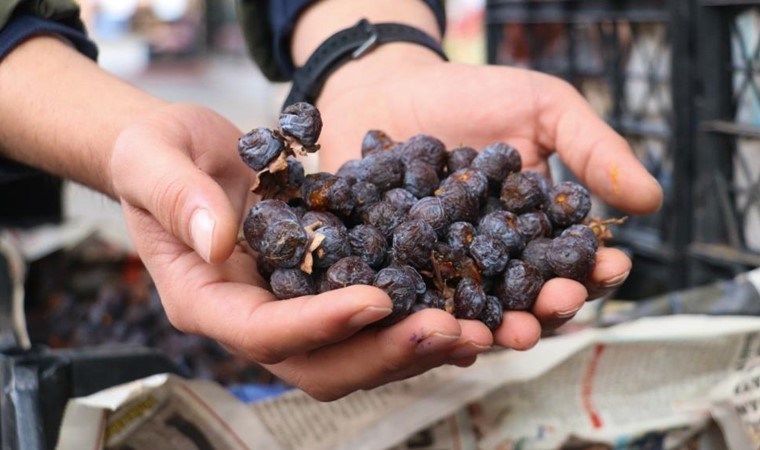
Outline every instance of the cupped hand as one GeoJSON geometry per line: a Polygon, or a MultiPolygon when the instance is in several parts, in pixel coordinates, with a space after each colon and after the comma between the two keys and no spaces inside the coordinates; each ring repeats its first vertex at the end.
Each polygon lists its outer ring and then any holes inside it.
{"type": "Polygon", "coordinates": [[[236,141],[242,133],[220,116],[199,106],[172,105],[139,120],[121,133],[114,147],[111,162],[113,189],[120,199],[134,246],[153,278],[171,323],[181,331],[213,338],[235,354],[265,366],[276,376],[321,400],[332,400],[359,389],[366,389],[418,374],[443,363],[472,364],[475,354],[491,347],[492,334],[472,324],[461,324],[442,311],[430,311],[385,329],[366,326],[391,313],[391,300],[381,290],[367,286],[356,286],[313,296],[277,302],[256,270],[255,259],[244,244],[238,244],[239,223],[251,200],[252,171],[239,160],[236,141]]]}
{"type": "MultiPolygon", "coordinates": [[[[464,145],[480,149],[496,141],[509,143],[520,151],[524,169],[540,171],[548,175],[548,157],[555,152],[580,180],[607,203],[620,210],[635,214],[649,213],[658,209],[662,201],[661,187],[637,160],[627,142],[594,113],[590,106],[574,88],[558,78],[528,70],[496,66],[476,66],[443,62],[428,50],[387,46],[377,49],[378,55],[348,64],[329,80],[317,104],[322,113],[324,122],[320,160],[324,171],[334,171],[347,159],[358,158],[362,138],[367,129],[383,130],[399,142],[419,132],[439,137],[449,148],[464,145]]],[[[506,312],[503,324],[494,335],[497,344],[519,349],[532,347],[538,340],[542,329],[555,327],[570,319],[590,296],[597,298],[621,285],[631,269],[631,260],[618,249],[601,247],[598,252],[596,268],[586,285],[567,279],[552,279],[545,284],[531,312],[506,312]]]]}

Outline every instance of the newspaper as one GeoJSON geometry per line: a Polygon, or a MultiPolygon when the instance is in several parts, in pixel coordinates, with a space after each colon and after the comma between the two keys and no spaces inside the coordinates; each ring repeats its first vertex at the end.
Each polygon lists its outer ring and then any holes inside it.
{"type": "Polygon", "coordinates": [[[357,392],[334,402],[319,402],[296,390],[246,406],[233,398],[219,386],[166,376],[142,381],[70,402],[64,418],[58,449],[98,448],[98,441],[106,448],[185,448],[166,444],[170,433],[178,434],[165,418],[179,413],[187,428],[197,430],[215,449],[336,450],[417,450],[450,449],[473,450],[547,450],[565,448],[650,448],[679,449],[691,446],[711,428],[719,430],[705,449],[747,450],[760,447],[760,317],[666,316],[639,320],[605,329],[595,328],[543,340],[530,352],[496,351],[482,356],[471,368],[441,367],[423,375],[368,391],[357,392]],[[156,400],[145,404],[151,394],[156,400]]]}
{"type": "Polygon", "coordinates": [[[217,449],[242,450],[256,448],[278,450],[279,446],[267,430],[251,419],[251,414],[245,405],[237,400],[223,388],[211,382],[182,379],[174,375],[161,374],[102,391],[93,395],[73,400],[67,405],[57,445],[58,450],[107,449],[217,449]]]}

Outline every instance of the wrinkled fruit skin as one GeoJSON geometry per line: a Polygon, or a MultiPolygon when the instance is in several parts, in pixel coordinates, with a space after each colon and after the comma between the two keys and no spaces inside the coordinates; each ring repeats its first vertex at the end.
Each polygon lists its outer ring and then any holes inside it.
{"type": "Polygon", "coordinates": [[[406,271],[398,267],[386,267],[378,272],[373,281],[373,285],[381,289],[391,298],[393,305],[391,314],[387,316],[377,323],[378,326],[386,326],[396,323],[410,314],[413,305],[417,297],[417,284],[415,279],[406,271]]]}
{"type": "Polygon", "coordinates": [[[297,268],[290,268],[288,269],[277,269],[271,274],[270,281],[270,286],[273,292],[278,299],[287,299],[310,295],[314,295],[318,292],[315,282],[309,275],[297,268]]]}
{"type": "Polygon", "coordinates": [[[271,130],[264,128],[256,128],[241,137],[238,141],[238,149],[241,159],[250,167],[255,171],[258,172],[264,169],[285,150],[286,146],[284,140],[278,135],[271,130]]]}
{"type": "Polygon", "coordinates": [[[375,276],[375,271],[359,257],[355,256],[348,256],[339,260],[329,267],[322,280],[320,291],[324,292],[355,285],[371,285],[375,276]]]}
{"type": "Polygon", "coordinates": [[[477,319],[483,322],[491,331],[495,331],[501,324],[503,319],[503,310],[500,300],[495,296],[487,296],[485,305],[477,319]]]}
{"type": "Polygon", "coordinates": [[[584,283],[592,272],[595,265],[595,251],[583,238],[571,235],[557,237],[554,239],[547,253],[547,260],[553,271],[559,277],[572,279],[584,283]]]}
{"type": "Polygon", "coordinates": [[[326,292],[358,284],[374,286],[386,292],[393,302],[392,313],[372,326],[391,326],[414,312],[432,308],[445,311],[459,319],[478,320],[493,331],[499,329],[506,311],[531,311],[545,282],[557,276],[586,283],[596,264],[596,253],[609,230],[586,218],[592,205],[589,191],[577,182],[562,182],[554,185],[541,173],[523,170],[519,152],[507,143],[496,142],[479,151],[463,146],[448,152],[441,140],[422,133],[400,143],[380,130],[369,130],[361,142],[361,159],[347,160],[334,175],[323,172],[305,175],[303,165],[293,156],[318,148],[317,108],[301,104],[283,112],[279,130],[255,129],[240,139],[241,155],[258,174],[259,183],[253,191],[263,199],[250,210],[243,224],[243,233],[250,247],[255,251],[258,271],[268,282],[277,299],[284,299],[326,292]]]}
{"type": "Polygon", "coordinates": [[[429,267],[432,249],[437,237],[434,229],[427,222],[420,220],[411,220],[401,224],[394,229],[393,236],[392,253],[395,261],[419,269],[429,267]]]}
{"type": "Polygon", "coordinates": [[[279,121],[280,130],[287,136],[291,136],[298,141],[305,147],[310,148],[314,148],[321,133],[323,123],[322,122],[321,115],[317,108],[305,102],[300,102],[290,105],[285,108],[280,116],[279,121]]]}
{"type": "Polygon", "coordinates": [[[519,260],[511,260],[508,264],[507,268],[500,282],[497,287],[497,296],[505,310],[518,310],[527,311],[532,308],[543,284],[543,280],[538,269],[526,262],[519,260]]]}
{"type": "Polygon", "coordinates": [[[591,201],[590,194],[586,188],[574,182],[566,181],[555,186],[549,191],[548,200],[546,206],[546,213],[554,225],[561,227],[567,227],[576,224],[581,223],[591,209],[591,201]]]}
{"type": "Polygon", "coordinates": [[[266,200],[258,203],[255,207],[251,209],[244,223],[244,235],[251,248],[258,252],[267,263],[279,268],[292,268],[300,264],[308,244],[308,237],[298,218],[288,205],[278,200],[266,200]]]}
{"type": "Polygon", "coordinates": [[[454,316],[461,319],[475,319],[479,316],[486,304],[486,295],[479,283],[470,278],[463,278],[458,284],[454,296],[454,316]]]}

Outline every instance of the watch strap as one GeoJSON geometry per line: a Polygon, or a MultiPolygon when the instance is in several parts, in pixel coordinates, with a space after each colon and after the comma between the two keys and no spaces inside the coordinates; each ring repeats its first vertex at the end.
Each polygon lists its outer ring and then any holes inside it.
{"type": "Polygon", "coordinates": [[[283,108],[297,102],[303,101],[313,104],[318,97],[327,78],[342,65],[352,60],[358,59],[380,45],[395,42],[415,43],[428,48],[437,54],[444,60],[448,60],[439,43],[429,35],[420,29],[407,25],[395,23],[385,23],[373,24],[363,18],[355,26],[340,31],[330,37],[317,48],[304,65],[296,70],[293,77],[292,86],[283,108]]]}

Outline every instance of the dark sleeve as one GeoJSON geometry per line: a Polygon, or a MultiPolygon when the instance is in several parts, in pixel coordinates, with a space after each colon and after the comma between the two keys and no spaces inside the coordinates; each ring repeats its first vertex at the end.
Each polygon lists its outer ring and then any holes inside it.
{"type": "Polygon", "coordinates": [[[69,41],[77,50],[93,60],[97,60],[97,48],[93,42],[89,40],[84,31],[53,21],[44,19],[26,14],[19,14],[12,17],[8,23],[0,31],[0,61],[18,45],[31,37],[42,35],[57,35],[69,41]]]}
{"type": "MultiPolygon", "coordinates": [[[[290,41],[294,25],[298,17],[314,0],[239,0],[238,5],[238,14],[246,41],[251,55],[265,76],[272,81],[287,81],[291,79],[295,68],[290,55],[290,41]]],[[[445,30],[446,16],[442,0],[420,0],[427,4],[435,14],[442,34],[445,30]]]]}
{"type": "MultiPolygon", "coordinates": [[[[61,180],[49,174],[44,173],[28,166],[0,157],[0,225],[9,226],[25,226],[60,221],[62,211],[61,192],[61,180]]],[[[63,16],[60,21],[47,19],[25,12],[11,15],[0,26],[0,61],[18,45],[31,37],[42,35],[56,35],[68,41],[80,52],[93,60],[97,59],[97,48],[88,38],[77,17],[63,16]]]]}

